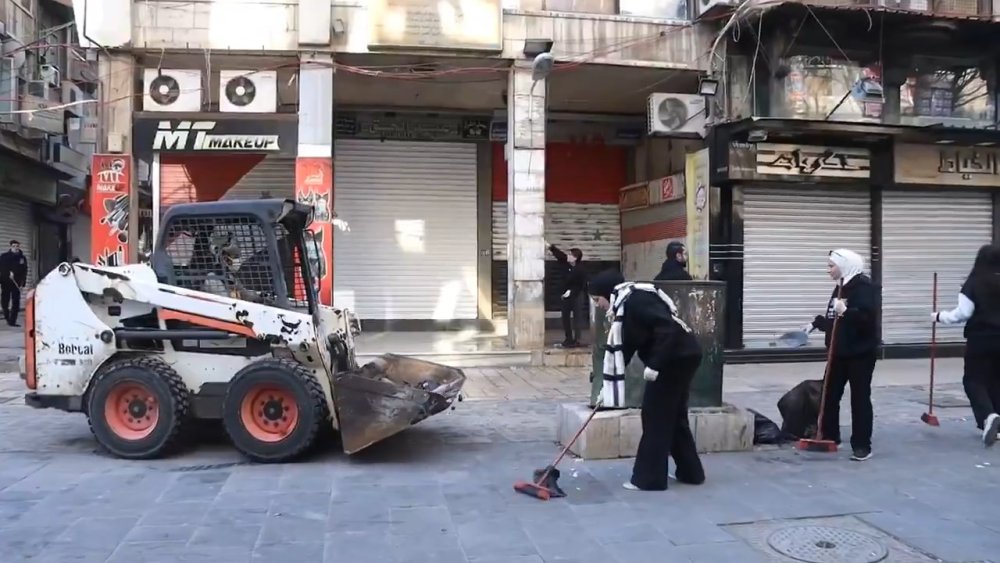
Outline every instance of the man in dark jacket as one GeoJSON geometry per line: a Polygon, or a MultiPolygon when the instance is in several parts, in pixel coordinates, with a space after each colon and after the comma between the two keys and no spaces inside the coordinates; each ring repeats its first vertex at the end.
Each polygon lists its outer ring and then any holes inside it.
{"type": "Polygon", "coordinates": [[[824,331],[826,348],[833,348],[822,426],[822,438],[840,443],[840,401],[849,382],[851,390],[852,430],[851,438],[852,460],[865,461],[872,456],[873,409],[871,399],[871,385],[880,339],[877,323],[878,305],[878,291],[872,281],[863,272],[863,258],[855,252],[845,249],[837,249],[830,253],[828,267],[829,276],[838,282],[829,301],[825,315],[817,315],[809,327],[824,331]],[[835,339],[833,333],[834,319],[837,319],[835,339]]]}
{"type": "Polygon", "coordinates": [[[20,305],[20,289],[25,287],[28,269],[27,260],[20,248],[20,243],[16,240],[10,240],[10,250],[0,255],[0,284],[2,288],[0,297],[4,318],[9,326],[18,326],[17,321],[20,305]]]}
{"type": "Polygon", "coordinates": [[[606,347],[602,404],[609,405],[616,401],[605,399],[606,391],[624,380],[625,367],[636,353],[645,366],[643,377],[646,381],[641,409],[642,434],[637,450],[631,480],[623,484],[626,489],[654,491],[668,489],[668,458],[673,457],[676,467],[676,479],[683,483],[702,484],[705,476],[688,419],[688,405],[690,386],[702,359],[702,350],[695,335],[677,314],[672,300],[650,284],[627,284],[618,270],[609,270],[598,275],[591,281],[589,291],[597,306],[608,309],[614,322],[609,332],[609,341],[606,347]]]}
{"type": "Polygon", "coordinates": [[[561,346],[568,348],[580,346],[580,335],[584,321],[582,314],[584,292],[586,287],[586,276],[582,261],[583,253],[579,248],[571,248],[568,256],[554,244],[550,244],[549,249],[563,270],[563,282],[560,288],[561,302],[561,317],[565,338],[561,346]]]}
{"type": "Polygon", "coordinates": [[[675,281],[692,280],[691,275],[686,271],[687,259],[685,246],[676,240],[668,244],[666,251],[666,259],[662,264],[661,269],[654,279],[657,281],[675,281]]]}

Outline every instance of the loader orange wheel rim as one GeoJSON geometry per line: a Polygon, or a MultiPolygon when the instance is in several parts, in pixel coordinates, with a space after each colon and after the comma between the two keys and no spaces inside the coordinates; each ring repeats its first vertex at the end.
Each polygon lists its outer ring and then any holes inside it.
{"type": "Polygon", "coordinates": [[[159,418],[159,403],[154,393],[147,386],[134,382],[122,382],[113,386],[109,393],[105,403],[105,419],[111,431],[120,438],[127,440],[140,440],[149,436],[156,428],[159,418]]]}
{"type": "Polygon", "coordinates": [[[272,443],[281,441],[294,431],[298,423],[299,410],[294,396],[287,391],[276,386],[262,384],[253,387],[247,392],[242,401],[240,410],[242,422],[248,433],[254,438],[260,441],[272,443]]]}

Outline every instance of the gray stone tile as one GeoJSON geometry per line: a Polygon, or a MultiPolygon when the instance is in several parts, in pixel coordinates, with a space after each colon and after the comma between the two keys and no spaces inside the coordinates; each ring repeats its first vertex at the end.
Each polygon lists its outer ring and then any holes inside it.
{"type": "Polygon", "coordinates": [[[517,556],[495,557],[474,558],[470,559],[470,563],[545,563],[545,562],[540,555],[529,555],[527,556],[517,556]]]}
{"type": "Polygon", "coordinates": [[[289,562],[318,563],[324,561],[325,545],[324,541],[316,542],[285,542],[280,544],[260,545],[252,552],[252,562],[271,563],[283,561],[289,562]]]}
{"type": "Polygon", "coordinates": [[[140,517],[138,525],[161,525],[194,524],[200,523],[212,504],[207,500],[203,502],[191,502],[171,504],[156,504],[147,508],[147,512],[140,517]]]}
{"type": "Polygon", "coordinates": [[[393,508],[389,512],[390,523],[389,530],[392,535],[401,536],[436,536],[447,535],[455,533],[452,517],[447,508],[443,506],[434,506],[432,507],[393,508]]]}
{"type": "Polygon", "coordinates": [[[375,501],[366,504],[361,501],[354,501],[350,502],[336,502],[331,504],[329,509],[326,528],[328,532],[364,532],[379,529],[383,534],[387,532],[390,525],[390,510],[388,506],[375,501]]]}
{"type": "Polygon", "coordinates": [[[396,552],[385,531],[342,531],[327,533],[325,537],[325,548],[324,563],[347,563],[364,561],[366,563],[396,563],[396,552]]]}
{"type": "Polygon", "coordinates": [[[261,533],[262,527],[254,525],[214,525],[210,526],[199,526],[188,544],[193,546],[219,548],[224,547],[235,547],[251,549],[256,545],[261,533]]]}
{"type": "Polygon", "coordinates": [[[667,540],[658,540],[656,541],[637,542],[616,545],[609,550],[613,558],[621,563],[663,563],[668,561],[672,563],[683,563],[689,560],[679,552],[677,547],[667,540]]]}
{"type": "Polygon", "coordinates": [[[55,542],[76,545],[82,549],[87,548],[108,548],[112,549],[121,542],[136,524],[137,518],[92,518],[80,519],[67,528],[64,532],[55,538],[55,542]]]}
{"type": "Polygon", "coordinates": [[[181,525],[151,526],[135,526],[125,537],[123,543],[152,542],[161,543],[166,542],[178,542],[185,544],[192,539],[197,526],[190,524],[183,524],[181,525]]]}
{"type": "Polygon", "coordinates": [[[492,556],[511,556],[532,555],[536,554],[536,549],[521,525],[506,518],[485,518],[477,520],[458,524],[458,534],[462,547],[469,558],[492,556]]]}
{"type": "Polygon", "coordinates": [[[321,543],[325,541],[326,527],[326,518],[322,515],[309,515],[305,517],[297,515],[283,515],[272,514],[264,521],[260,541],[261,545],[281,544],[290,542],[299,543],[321,543]]]}
{"type": "Polygon", "coordinates": [[[726,542],[722,543],[698,544],[679,546],[674,552],[694,563],[721,563],[728,562],[751,563],[768,563],[768,559],[761,553],[744,543],[740,542],[726,542]]]}

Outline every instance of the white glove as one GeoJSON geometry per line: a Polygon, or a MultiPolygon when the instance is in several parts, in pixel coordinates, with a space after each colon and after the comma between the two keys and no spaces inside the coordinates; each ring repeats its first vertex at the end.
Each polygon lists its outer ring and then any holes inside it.
{"type": "Polygon", "coordinates": [[[562,295],[562,298],[565,299],[570,297],[571,292],[570,290],[566,290],[562,295]]]}
{"type": "Polygon", "coordinates": [[[833,311],[839,316],[843,315],[847,308],[846,300],[842,299],[835,299],[833,305],[833,311]]]}
{"type": "Polygon", "coordinates": [[[931,318],[932,322],[936,322],[934,323],[940,322],[938,317],[939,313],[937,312],[932,312],[931,314],[931,318]]]}
{"type": "Polygon", "coordinates": [[[658,376],[658,371],[652,369],[648,367],[646,367],[643,372],[643,376],[646,381],[652,382],[656,380],[658,376]]]}

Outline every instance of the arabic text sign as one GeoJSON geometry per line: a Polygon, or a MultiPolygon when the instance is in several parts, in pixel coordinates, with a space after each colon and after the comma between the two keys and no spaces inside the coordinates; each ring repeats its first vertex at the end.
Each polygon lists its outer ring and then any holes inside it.
{"type": "Polygon", "coordinates": [[[895,181],[899,183],[914,184],[949,185],[962,185],[986,187],[1000,187],[1000,149],[992,148],[910,144],[896,144],[895,149],[895,181]]]}
{"type": "Polygon", "coordinates": [[[853,148],[760,143],[756,145],[756,173],[762,175],[786,175],[819,178],[869,178],[871,157],[867,149],[853,148]]]}

